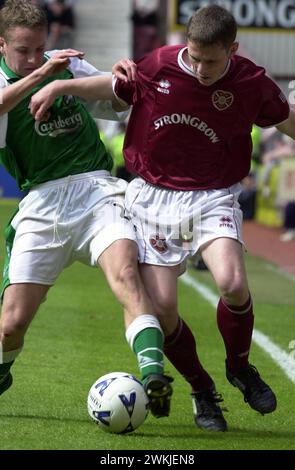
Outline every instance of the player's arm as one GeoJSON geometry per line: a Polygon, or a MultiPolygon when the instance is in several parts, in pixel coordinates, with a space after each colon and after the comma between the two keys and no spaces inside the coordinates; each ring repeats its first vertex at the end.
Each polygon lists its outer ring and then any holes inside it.
{"type": "Polygon", "coordinates": [[[282,123],[276,126],[277,129],[281,132],[289,136],[295,140],[295,110],[294,108],[290,108],[289,118],[282,123]]]}
{"type": "Polygon", "coordinates": [[[45,117],[48,110],[53,104],[57,96],[70,95],[77,96],[87,101],[92,102],[98,100],[112,100],[113,108],[117,111],[121,111],[127,109],[128,105],[118,101],[113,91],[112,84],[112,75],[103,75],[97,76],[65,80],[56,80],[47,85],[31,97],[30,109],[32,114],[36,120],[41,120],[45,117]]]}
{"type": "Polygon", "coordinates": [[[82,57],[84,53],[69,49],[56,54],[39,68],[37,69],[27,76],[8,86],[0,90],[1,94],[2,94],[0,102],[0,115],[7,113],[12,109],[24,98],[28,95],[35,86],[41,83],[48,77],[65,70],[69,63],[69,57],[82,57]]]}

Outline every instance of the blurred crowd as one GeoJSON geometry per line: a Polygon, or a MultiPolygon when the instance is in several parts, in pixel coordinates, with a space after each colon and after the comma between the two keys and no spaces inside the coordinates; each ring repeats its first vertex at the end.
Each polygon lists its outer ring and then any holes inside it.
{"type": "Polygon", "coordinates": [[[295,144],[294,140],[282,134],[274,128],[266,129],[261,129],[255,126],[252,131],[253,152],[252,155],[252,167],[248,177],[242,181],[242,185],[243,189],[240,198],[240,202],[243,212],[245,220],[256,219],[269,225],[278,225],[282,223],[285,230],[281,237],[281,241],[287,242],[295,239],[295,193],[290,186],[294,186],[291,180],[294,179],[295,171],[295,144]],[[288,173],[283,170],[287,159],[289,163],[289,168],[288,173]],[[266,213],[271,214],[270,220],[267,220],[266,213]]]}
{"type": "Polygon", "coordinates": [[[48,50],[70,48],[68,47],[73,47],[74,38],[73,34],[75,26],[75,15],[74,8],[75,0],[32,0],[36,3],[42,4],[46,11],[48,20],[49,30],[49,35],[47,47],[48,50]]]}

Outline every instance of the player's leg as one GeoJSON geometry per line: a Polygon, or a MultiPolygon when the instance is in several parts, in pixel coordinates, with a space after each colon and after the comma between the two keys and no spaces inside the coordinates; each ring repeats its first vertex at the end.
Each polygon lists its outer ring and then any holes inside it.
{"type": "Polygon", "coordinates": [[[163,333],[158,320],[155,316],[153,306],[145,290],[139,274],[138,265],[138,251],[137,244],[129,239],[122,239],[114,242],[100,255],[98,262],[102,269],[112,290],[124,309],[124,313],[126,332],[126,337],[132,349],[136,353],[141,374],[141,378],[151,401],[152,412],[157,417],[168,416],[170,407],[170,398],[172,394],[172,389],[170,385],[170,379],[164,375],[163,364],[163,333]]]}
{"type": "Polygon", "coordinates": [[[94,177],[91,192],[87,191],[87,199],[85,203],[88,209],[85,218],[83,217],[81,229],[84,240],[79,237],[79,252],[90,255],[90,263],[100,265],[111,288],[124,310],[127,341],[137,357],[143,383],[152,393],[151,399],[154,399],[154,406],[152,410],[157,417],[167,416],[169,412],[169,403],[172,390],[168,379],[163,375],[163,334],[160,324],[153,311],[153,307],[142,284],[138,268],[138,249],[135,231],[132,223],[125,217],[123,196],[127,183],[121,179],[99,175],[94,177]],[[84,227],[88,227],[86,234],[84,227]]]}
{"type": "Polygon", "coordinates": [[[190,385],[192,389],[192,394],[195,420],[198,427],[209,430],[220,431],[225,431],[227,427],[220,408],[218,404],[221,400],[220,396],[216,392],[214,382],[202,365],[199,359],[196,348],[196,342],[191,330],[184,320],[179,316],[177,302],[177,280],[181,266],[174,266],[168,267],[143,264],[140,267],[142,278],[147,291],[153,299],[153,305],[165,334],[164,350],[165,354],[173,365],[190,385]]]}
{"type": "Polygon", "coordinates": [[[143,264],[140,267],[142,278],[147,291],[153,300],[153,305],[162,327],[165,334],[165,354],[180,373],[191,386],[194,393],[203,390],[212,385],[213,381],[204,369],[201,364],[196,351],[196,343],[193,335],[190,329],[183,319],[179,315],[177,301],[177,283],[179,271],[179,266],[168,267],[143,264]]]}
{"type": "Polygon", "coordinates": [[[103,270],[106,277],[115,295],[120,302],[126,312],[125,317],[125,325],[127,329],[137,317],[139,312],[146,313],[150,313],[153,309],[151,301],[147,295],[143,286],[138,270],[138,265],[137,261],[138,253],[137,245],[134,241],[127,239],[119,239],[112,243],[99,257],[98,263],[103,270]]]}
{"type": "Polygon", "coordinates": [[[10,372],[11,366],[23,347],[24,339],[25,334],[40,304],[46,295],[49,286],[33,284],[14,284],[9,286],[5,289],[0,320],[0,395],[12,385],[12,376],[10,372]]]}
{"type": "Polygon", "coordinates": [[[184,204],[182,199],[184,194],[179,191],[168,191],[148,184],[140,179],[135,179],[128,186],[125,201],[127,210],[137,228],[137,240],[139,247],[141,268],[144,284],[151,298],[165,333],[165,353],[174,366],[186,379],[192,387],[193,393],[193,402],[195,406],[195,393],[206,391],[206,400],[202,400],[200,413],[195,412],[196,424],[202,428],[218,430],[225,430],[226,426],[221,410],[216,408],[216,398],[215,393],[211,387],[214,383],[200,363],[196,350],[196,344],[192,333],[188,326],[179,316],[177,305],[177,278],[188,253],[183,247],[182,230],[187,228],[187,222],[191,217],[191,204],[189,198],[193,195],[186,193],[184,204]],[[184,207],[189,213],[185,213],[184,207]]]}
{"type": "Polygon", "coordinates": [[[217,320],[219,329],[223,338],[226,350],[226,368],[228,380],[242,391],[246,402],[253,408],[263,414],[274,411],[276,407],[276,398],[269,386],[262,381],[255,367],[249,364],[249,357],[254,320],[252,302],[249,291],[244,261],[242,246],[240,242],[231,238],[218,238],[210,242],[202,248],[202,255],[215,280],[221,295],[217,309],[217,320]]]}
{"type": "Polygon", "coordinates": [[[126,337],[132,349],[136,353],[143,383],[151,402],[151,411],[157,417],[168,416],[170,409],[170,398],[172,394],[170,383],[171,379],[163,375],[163,333],[158,320],[154,315],[153,306],[143,286],[138,269],[138,251],[136,243],[130,240],[118,240],[105,250],[99,258],[99,263],[105,274],[111,288],[124,309],[124,313],[126,332],[126,337]]]}
{"type": "Polygon", "coordinates": [[[61,236],[58,232],[55,219],[60,202],[60,194],[63,194],[63,188],[52,190],[51,184],[46,183],[38,188],[33,190],[21,201],[18,211],[5,229],[6,243],[6,253],[3,280],[3,303],[0,324],[0,384],[2,380],[2,392],[11,378],[9,370],[14,360],[21,350],[25,333],[39,306],[46,296],[47,291],[54,282],[68,260],[68,252],[70,245],[64,237],[61,241],[61,236]],[[48,217],[51,212],[52,218],[48,217]]]}

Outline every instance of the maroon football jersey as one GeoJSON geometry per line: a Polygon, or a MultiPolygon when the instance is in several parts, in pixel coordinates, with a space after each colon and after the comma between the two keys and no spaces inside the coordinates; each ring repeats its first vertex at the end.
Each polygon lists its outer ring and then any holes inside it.
{"type": "Polygon", "coordinates": [[[193,72],[182,58],[186,46],[163,46],[138,61],[138,77],[136,81],[126,83],[120,80],[116,81],[114,90],[118,97],[133,105],[124,145],[124,154],[128,171],[141,177],[150,183],[168,188],[184,190],[225,188],[239,181],[249,173],[252,148],[251,129],[254,123],[262,127],[274,126],[287,119],[289,114],[289,106],[283,93],[273,81],[265,75],[265,70],[247,59],[236,55],[231,60],[223,76],[211,86],[205,86],[199,83],[193,72]]]}

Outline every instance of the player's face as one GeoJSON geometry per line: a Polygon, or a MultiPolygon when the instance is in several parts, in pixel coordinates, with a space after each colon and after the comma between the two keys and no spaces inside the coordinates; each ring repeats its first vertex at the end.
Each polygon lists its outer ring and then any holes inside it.
{"type": "Polygon", "coordinates": [[[42,65],[46,39],[47,39],[47,32],[46,28],[30,29],[26,27],[14,27],[8,33],[7,40],[1,38],[1,53],[4,55],[6,64],[12,71],[21,76],[24,77],[28,75],[42,65]]]}
{"type": "Polygon", "coordinates": [[[231,56],[234,55],[238,48],[238,43],[233,43],[229,49],[225,49],[220,43],[208,46],[201,46],[193,42],[188,41],[187,58],[188,65],[192,68],[198,80],[202,85],[209,86],[215,83],[222,76],[225,71],[231,56]]]}

